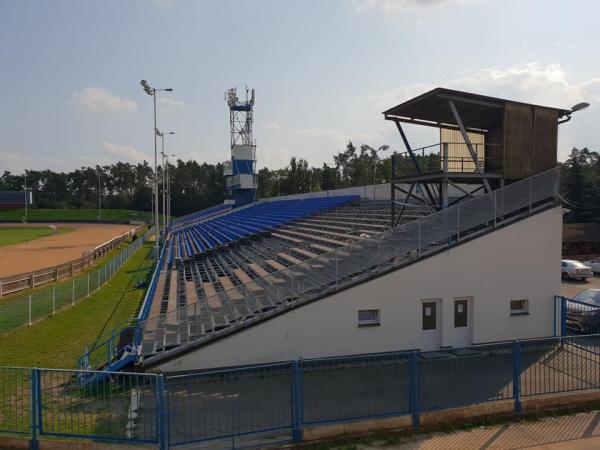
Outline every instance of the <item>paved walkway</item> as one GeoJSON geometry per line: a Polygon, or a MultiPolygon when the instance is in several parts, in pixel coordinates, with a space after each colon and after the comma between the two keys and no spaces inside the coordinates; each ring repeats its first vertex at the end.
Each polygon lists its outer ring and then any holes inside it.
{"type": "Polygon", "coordinates": [[[600,449],[600,410],[572,415],[546,418],[538,421],[526,421],[495,426],[477,428],[466,431],[459,431],[447,434],[443,433],[436,433],[415,437],[390,445],[383,442],[356,446],[361,450],[397,449],[442,450],[451,449],[462,450],[479,449],[518,449],[555,450],[562,449],[577,450],[600,449]]]}

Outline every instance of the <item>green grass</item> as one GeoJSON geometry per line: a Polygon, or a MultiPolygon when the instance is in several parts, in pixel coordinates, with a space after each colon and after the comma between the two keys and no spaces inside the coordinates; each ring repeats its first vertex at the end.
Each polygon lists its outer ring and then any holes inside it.
{"type": "MultiPolygon", "coordinates": [[[[43,221],[80,220],[98,220],[98,209],[45,209],[29,208],[27,216],[29,220],[43,221]]],[[[149,218],[149,213],[145,212],[129,210],[102,209],[102,221],[128,221],[133,220],[140,221],[149,218]]],[[[24,220],[25,216],[24,208],[15,210],[0,211],[0,220],[24,220]]]]}
{"type": "MultiPolygon", "coordinates": [[[[48,227],[25,227],[16,226],[14,227],[0,227],[0,246],[4,246],[26,242],[55,234],[54,230],[48,227]]],[[[65,227],[59,227],[56,231],[59,234],[63,234],[74,230],[73,229],[65,227]]]]}
{"type": "Polygon", "coordinates": [[[148,277],[153,264],[151,253],[152,243],[145,243],[106,285],[88,298],[33,325],[22,327],[11,333],[0,337],[0,366],[28,366],[58,368],[76,368],[77,360],[84,352],[86,347],[104,334],[136,314],[143,299],[145,290],[134,287],[138,282],[148,277]]]}

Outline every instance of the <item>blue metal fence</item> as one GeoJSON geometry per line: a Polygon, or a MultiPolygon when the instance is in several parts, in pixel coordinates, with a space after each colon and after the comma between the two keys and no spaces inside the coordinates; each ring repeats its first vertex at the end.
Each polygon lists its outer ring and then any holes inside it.
{"type": "Polygon", "coordinates": [[[112,372],[98,372],[56,369],[0,368],[0,433],[27,435],[35,442],[42,437],[90,439],[130,443],[149,443],[164,448],[194,443],[199,447],[214,448],[277,444],[301,441],[304,428],[327,424],[396,416],[412,417],[413,426],[418,427],[420,413],[496,401],[513,402],[515,412],[521,411],[521,400],[533,396],[600,389],[600,334],[575,336],[566,336],[498,343],[432,352],[397,352],[346,357],[312,359],[187,374],[170,375],[112,372]]]}

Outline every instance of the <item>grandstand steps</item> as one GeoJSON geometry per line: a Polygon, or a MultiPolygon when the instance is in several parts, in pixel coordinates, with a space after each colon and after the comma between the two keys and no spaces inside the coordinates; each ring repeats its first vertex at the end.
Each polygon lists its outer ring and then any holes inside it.
{"type": "Polygon", "coordinates": [[[173,310],[177,308],[177,277],[178,273],[176,270],[172,270],[170,274],[170,281],[168,293],[168,311],[173,310]]]}
{"type": "Polygon", "coordinates": [[[319,229],[318,227],[301,226],[293,225],[286,225],[281,228],[287,229],[298,230],[304,232],[315,233],[322,236],[333,236],[331,237],[347,240],[357,240],[362,239],[359,237],[352,234],[347,233],[343,233],[326,230],[319,229]]]}
{"type": "Polygon", "coordinates": [[[244,287],[252,292],[257,293],[264,292],[264,288],[260,286],[249,277],[248,274],[241,269],[237,268],[238,269],[234,269],[234,272],[238,277],[244,285],[244,287]]]}
{"type": "Polygon", "coordinates": [[[293,235],[291,237],[300,237],[306,240],[311,241],[317,241],[323,243],[332,245],[335,247],[342,247],[347,245],[347,243],[343,241],[328,238],[321,236],[317,236],[303,232],[296,231],[287,229],[278,229],[278,234],[285,236],[293,235]]]}
{"type": "Polygon", "coordinates": [[[248,264],[252,271],[258,276],[263,278],[271,284],[282,284],[285,282],[283,279],[276,277],[272,275],[259,265],[255,263],[248,264]]]}
{"type": "Polygon", "coordinates": [[[386,230],[386,227],[381,225],[371,225],[367,224],[355,223],[351,223],[336,225],[332,225],[333,222],[328,221],[320,220],[309,219],[296,222],[298,224],[302,226],[316,227],[316,228],[324,230],[331,230],[339,232],[348,232],[348,231],[369,233],[386,230]]]}

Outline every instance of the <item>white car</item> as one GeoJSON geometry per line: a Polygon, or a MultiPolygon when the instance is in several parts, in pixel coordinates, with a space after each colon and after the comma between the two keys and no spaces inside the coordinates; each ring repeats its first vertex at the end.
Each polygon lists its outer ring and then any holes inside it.
{"type": "Polygon", "coordinates": [[[584,264],[590,267],[594,273],[599,274],[600,274],[600,257],[584,262],[584,264]]]}
{"type": "Polygon", "coordinates": [[[574,260],[561,260],[561,276],[562,280],[585,280],[593,275],[592,268],[578,261],[574,260]]]}

